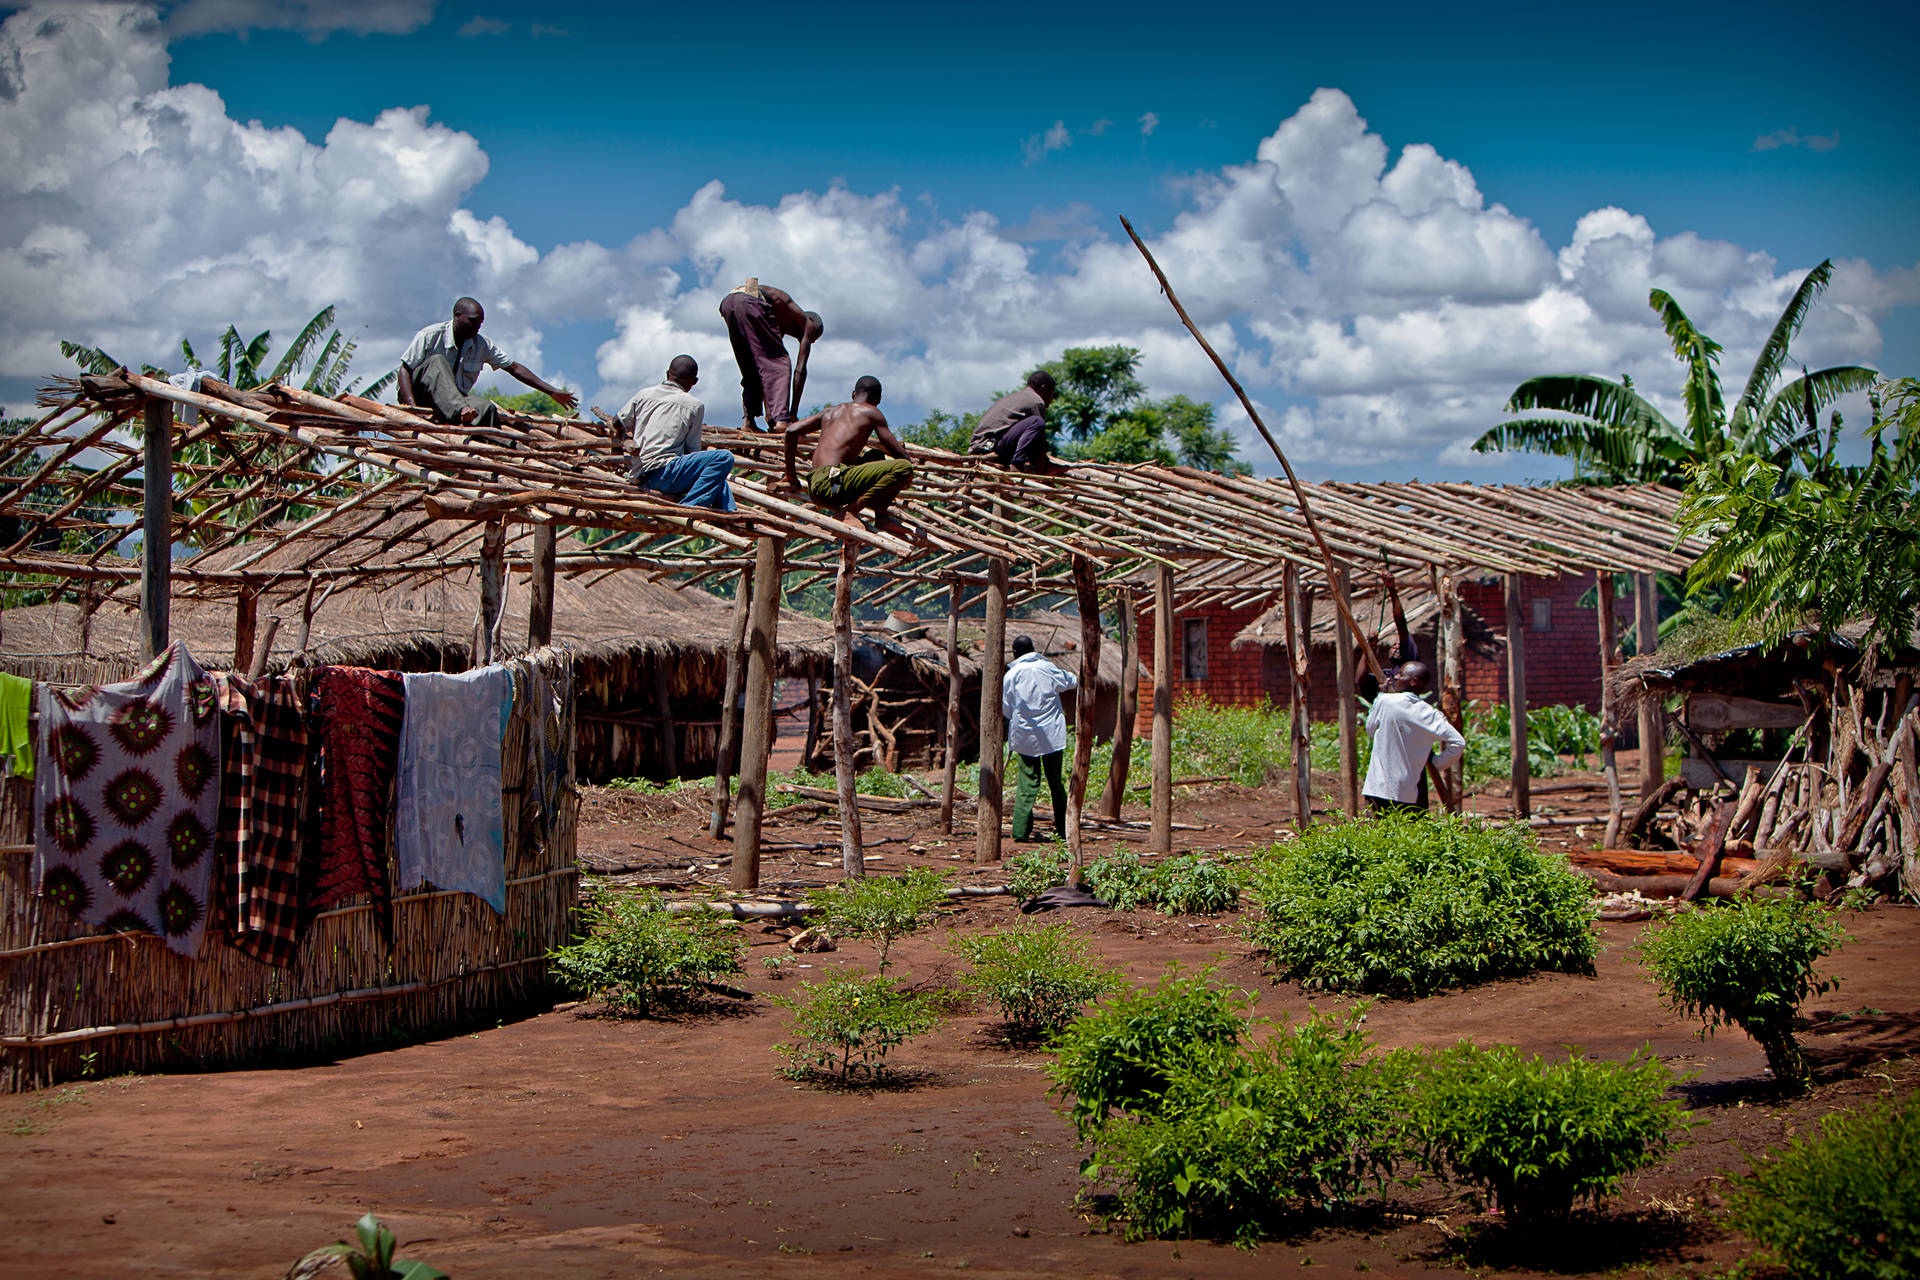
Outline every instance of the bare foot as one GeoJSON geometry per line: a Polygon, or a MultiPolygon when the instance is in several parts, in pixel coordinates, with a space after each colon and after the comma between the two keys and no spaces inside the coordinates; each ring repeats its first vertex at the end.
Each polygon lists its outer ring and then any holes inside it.
{"type": "Polygon", "coordinates": [[[477,410],[471,407],[467,407],[462,409],[458,419],[459,423],[463,425],[470,425],[477,419],[477,410]]]}
{"type": "Polygon", "coordinates": [[[925,540],[917,529],[905,523],[890,513],[875,513],[873,524],[874,530],[923,545],[927,545],[925,540]]]}
{"type": "Polygon", "coordinates": [[[834,518],[854,529],[865,532],[867,527],[851,510],[838,513],[834,518]]]}

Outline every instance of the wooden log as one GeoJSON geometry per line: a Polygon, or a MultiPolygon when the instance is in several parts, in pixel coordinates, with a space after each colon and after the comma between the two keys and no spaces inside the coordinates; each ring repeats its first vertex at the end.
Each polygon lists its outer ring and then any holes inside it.
{"type": "Polygon", "coordinates": [[[1503,579],[1508,648],[1507,661],[1507,696],[1510,723],[1511,779],[1511,796],[1515,814],[1523,819],[1531,815],[1530,774],[1525,673],[1525,620],[1521,606],[1521,580],[1518,574],[1506,574],[1503,579]]]}
{"type": "Polygon", "coordinates": [[[1004,714],[1001,705],[1005,667],[1005,631],[1007,600],[1008,564],[1004,558],[996,556],[989,558],[989,579],[986,597],[985,634],[977,661],[982,675],[978,723],[980,778],[978,790],[975,863],[999,862],[1001,858],[1001,829],[1006,743],[1004,714]]]}
{"type": "MultiPolygon", "coordinates": [[[[1445,681],[1440,693],[1440,709],[1451,725],[1464,732],[1465,682],[1465,631],[1458,577],[1451,573],[1442,576],[1441,589],[1445,681]]],[[[1465,789],[1465,755],[1446,770],[1455,797],[1463,796],[1465,789]]]]}
{"type": "Polygon", "coordinates": [[[1611,847],[1618,840],[1622,805],[1616,752],[1617,712],[1610,677],[1616,648],[1613,573],[1604,570],[1596,573],[1596,611],[1601,670],[1601,701],[1599,736],[1602,767],[1608,789],[1608,815],[1603,843],[1611,847]]]}
{"type": "Polygon", "coordinates": [[[1626,826],[1625,835],[1630,838],[1638,839],[1643,837],[1647,826],[1658,811],[1672,796],[1685,788],[1686,784],[1684,778],[1674,778],[1664,782],[1653,792],[1642,799],[1626,826]]]}
{"type": "Polygon", "coordinates": [[[151,659],[166,649],[170,641],[170,593],[172,502],[172,404],[163,398],[148,398],[144,406],[142,497],[142,534],[140,614],[141,660],[151,659]]]}
{"type": "Polygon", "coordinates": [[[959,758],[963,685],[959,656],[959,622],[964,586],[957,581],[950,585],[945,654],[948,679],[948,695],[943,740],[944,744],[940,823],[943,834],[951,834],[959,758]]]}
{"type": "Polygon", "coordinates": [[[1155,566],[1154,595],[1154,660],[1153,717],[1151,751],[1151,830],[1149,848],[1154,853],[1171,853],[1173,820],[1172,775],[1173,669],[1174,655],[1174,586],[1172,569],[1164,565],[1155,566]]]}
{"type": "Polygon", "coordinates": [[[730,881],[735,889],[758,888],[760,840],[772,730],[771,717],[784,540],[764,536],[756,540],[755,569],[749,616],[740,770],[730,881]]]}
{"type": "MultiPolygon", "coordinates": [[[[1601,868],[1576,864],[1573,869],[1593,882],[1601,891],[1617,893],[1636,892],[1646,898],[1676,898],[1686,889],[1689,877],[1675,874],[1636,876],[1619,875],[1601,868]]],[[[1741,880],[1730,875],[1710,879],[1701,890],[1701,896],[1716,898],[1731,898],[1739,896],[1743,891],[1741,880]]]]}
{"type": "Polygon", "coordinates": [[[271,656],[272,649],[280,624],[279,615],[274,615],[269,618],[259,638],[252,657],[246,670],[249,679],[256,680],[264,675],[271,656]]]}
{"type": "Polygon", "coordinates": [[[739,573],[731,615],[730,638],[726,656],[725,680],[716,751],[716,767],[708,829],[710,837],[717,840],[724,834],[731,803],[731,781],[736,761],[736,738],[740,729],[739,705],[744,677],[744,648],[752,593],[753,571],[749,566],[739,573]]]}
{"type": "Polygon", "coordinates": [[[501,520],[488,520],[483,527],[481,550],[479,615],[477,619],[471,664],[477,668],[495,662],[498,657],[499,626],[504,613],[505,564],[504,559],[505,525],[501,520]]]}
{"type": "MultiPolygon", "coordinates": [[[[1626,875],[1666,875],[1694,876],[1702,864],[1701,859],[1688,853],[1675,851],[1610,849],[1576,850],[1569,852],[1569,860],[1578,865],[1597,867],[1626,875]]],[[[1728,841],[1716,874],[1731,876],[1748,874],[1761,864],[1758,859],[1740,852],[1752,853],[1751,847],[1743,842],[1728,841]]]]}
{"type": "Polygon", "coordinates": [[[680,772],[680,759],[677,728],[673,713],[670,663],[662,657],[653,661],[652,680],[652,692],[659,720],[659,732],[665,777],[669,780],[678,779],[680,772]]]}
{"type": "MultiPolygon", "coordinates": [[[[1335,644],[1340,797],[1343,810],[1351,817],[1358,817],[1362,807],[1361,786],[1358,770],[1358,714],[1356,685],[1355,638],[1342,633],[1335,644]]],[[[1344,566],[1337,573],[1333,589],[1342,592],[1350,591],[1349,572],[1344,566]]]]}
{"type": "Polygon", "coordinates": [[[1732,818],[1728,805],[1724,801],[1715,803],[1713,814],[1697,852],[1698,866],[1680,895],[1683,900],[1691,901],[1699,896],[1708,881],[1718,870],[1732,818]]]}
{"type": "MultiPolygon", "coordinates": [[[[1649,696],[1641,699],[1638,712],[1638,723],[1641,765],[1640,791],[1643,798],[1653,794],[1661,785],[1664,778],[1664,713],[1657,697],[1649,696]]],[[[1642,654],[1651,654],[1658,648],[1658,596],[1654,574],[1640,573],[1634,577],[1637,650],[1642,654]]]]}
{"type": "Polygon", "coordinates": [[[1893,759],[1887,759],[1874,766],[1854,795],[1832,846],[1835,851],[1845,853],[1856,851],[1870,815],[1878,801],[1892,771],[1893,759]]]}
{"type": "Polygon", "coordinates": [[[528,650],[540,648],[550,644],[552,639],[554,616],[554,587],[557,552],[556,528],[549,522],[534,526],[532,551],[530,558],[530,600],[528,616],[528,650]]]}
{"type": "MultiPolygon", "coordinates": [[[[854,541],[841,542],[832,606],[835,676],[832,693],[832,736],[843,872],[848,879],[862,879],[866,873],[857,792],[857,777],[850,691],[853,683],[851,597],[853,581],[858,569],[858,550],[854,541]]],[[[877,720],[877,704],[871,713],[877,720]]]]}
{"type": "Polygon", "coordinates": [[[1296,566],[1289,563],[1283,567],[1283,616],[1286,635],[1289,672],[1289,735],[1291,747],[1290,787],[1296,831],[1304,832],[1311,821],[1309,762],[1306,739],[1307,700],[1305,690],[1306,666],[1311,654],[1310,594],[1302,587],[1296,566]]]}
{"type": "Polygon", "coordinates": [[[1074,751],[1068,783],[1065,823],[1069,855],[1068,883],[1078,888],[1084,885],[1085,856],[1083,830],[1085,795],[1093,747],[1095,696],[1101,642],[1100,611],[1096,566],[1090,558],[1076,555],[1071,561],[1080,621],[1081,640],[1080,671],[1077,684],[1074,751]]]}
{"type": "Polygon", "coordinates": [[[258,623],[259,590],[242,585],[236,596],[235,637],[232,667],[234,671],[247,671],[255,652],[258,623]]]}
{"type": "Polygon", "coordinates": [[[1108,776],[1100,807],[1103,816],[1113,820],[1119,818],[1130,771],[1131,751],[1137,714],[1139,675],[1139,640],[1136,602],[1131,588],[1123,586],[1116,595],[1119,641],[1122,647],[1122,671],[1113,736],[1113,752],[1108,776]]]}

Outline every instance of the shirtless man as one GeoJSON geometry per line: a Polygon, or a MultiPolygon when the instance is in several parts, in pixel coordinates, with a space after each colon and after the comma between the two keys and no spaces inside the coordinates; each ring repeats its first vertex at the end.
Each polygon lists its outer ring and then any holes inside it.
{"type": "Polygon", "coordinates": [[[755,430],[755,419],[764,414],[769,430],[794,421],[804,390],[808,358],[813,344],[823,335],[824,325],[818,314],[802,310],[788,293],[750,278],[723,298],[720,308],[741,374],[743,394],[743,429],[755,430]],[[784,343],[789,336],[799,341],[796,359],[790,362],[784,343]]]}
{"type": "Polygon", "coordinates": [[[819,505],[835,512],[840,520],[856,528],[865,528],[854,512],[863,505],[872,512],[874,529],[902,537],[917,538],[916,532],[891,514],[890,505],[912,480],[914,466],[878,408],[882,394],[881,382],[869,375],[860,378],[853,389],[851,400],[788,426],[784,433],[784,455],[787,483],[796,490],[803,487],[796,473],[797,450],[801,439],[818,432],[819,438],[813,447],[805,490],[819,505]],[[871,438],[879,447],[867,447],[871,438]]]}

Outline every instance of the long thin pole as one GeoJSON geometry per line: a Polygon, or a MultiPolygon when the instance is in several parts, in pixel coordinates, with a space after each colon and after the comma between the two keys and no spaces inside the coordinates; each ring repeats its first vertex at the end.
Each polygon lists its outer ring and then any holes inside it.
{"type": "Polygon", "coordinates": [[[1621,820],[1621,792],[1616,752],[1617,712],[1611,688],[1611,672],[1616,647],[1613,573],[1603,570],[1596,574],[1596,603],[1601,679],[1599,743],[1604,775],[1608,791],[1608,819],[1602,841],[1602,848],[1615,848],[1621,820]]]}
{"type": "Polygon", "coordinates": [[[744,653],[754,573],[753,566],[741,569],[732,610],[718,741],[716,745],[716,766],[709,826],[709,836],[717,840],[725,832],[731,800],[731,780],[736,764],[736,737],[740,728],[739,705],[744,676],[744,653]]]}
{"type": "Polygon", "coordinates": [[[532,552],[530,562],[530,600],[528,614],[528,649],[536,649],[551,644],[554,618],[554,597],[557,556],[557,531],[551,523],[541,523],[534,527],[532,552]]]}
{"type": "MultiPolygon", "coordinates": [[[[1358,721],[1356,701],[1356,662],[1350,637],[1342,637],[1335,646],[1338,711],[1337,718],[1341,801],[1344,811],[1351,817],[1358,817],[1361,807],[1360,782],[1358,774],[1358,721]]],[[[1348,591],[1348,571],[1343,568],[1333,589],[1337,592],[1348,591]]]]}
{"type": "Polygon", "coordinates": [[[1154,594],[1154,664],[1153,715],[1150,766],[1151,778],[1151,813],[1149,851],[1156,853],[1171,853],[1173,809],[1172,789],[1173,649],[1173,570],[1165,564],[1155,567],[1154,594]]]}
{"type": "Polygon", "coordinates": [[[784,539],[769,537],[756,538],[754,579],[747,639],[746,698],[742,724],[742,743],[730,884],[737,889],[758,888],[760,841],[772,731],[773,678],[784,539]]]}
{"type": "Polygon", "coordinates": [[[1504,576],[1504,598],[1508,646],[1507,693],[1510,728],[1510,774],[1512,799],[1516,817],[1527,818],[1531,815],[1526,686],[1525,681],[1525,620],[1522,608],[1520,575],[1508,574],[1504,576]]]}
{"type": "Polygon", "coordinates": [[[170,636],[171,521],[172,511],[172,402],[158,398],[148,398],[144,408],[141,592],[141,659],[150,660],[168,647],[170,636]]]}
{"type": "MultiPolygon", "coordinates": [[[[1663,714],[1658,698],[1648,697],[1640,701],[1638,719],[1641,763],[1641,795],[1644,800],[1660,787],[1664,779],[1664,749],[1663,714]]],[[[1658,599],[1656,582],[1653,573],[1640,573],[1634,578],[1637,646],[1639,654],[1651,654],[1658,648],[1658,599]]]]}
{"type": "Polygon", "coordinates": [[[832,691],[832,743],[835,766],[837,805],[841,831],[841,847],[844,876],[853,880],[864,876],[864,850],[858,801],[851,703],[852,665],[851,591],[858,566],[858,546],[850,540],[841,543],[833,600],[835,678],[832,691]]]}
{"type": "Polygon", "coordinates": [[[1101,800],[1101,814],[1110,820],[1119,820],[1130,770],[1131,752],[1138,707],[1139,664],[1139,631],[1136,603],[1132,589],[1123,585],[1118,593],[1116,604],[1120,642],[1122,646],[1122,670],[1113,735],[1113,751],[1106,787],[1101,800]]]}
{"type": "Polygon", "coordinates": [[[1076,739],[1068,790],[1065,826],[1069,851],[1069,883],[1077,887],[1084,883],[1085,859],[1082,818],[1093,746],[1095,697],[1101,643],[1098,586],[1095,565],[1088,557],[1075,555],[1071,565],[1081,625],[1081,651],[1076,703],[1076,739]]]}
{"type": "Polygon", "coordinates": [[[1005,727],[1001,703],[1005,665],[1004,658],[1008,576],[1007,560],[997,556],[989,558],[985,630],[980,656],[981,688],[979,715],[979,775],[975,863],[997,862],[1001,855],[1001,827],[1005,754],[1005,727]]]}
{"type": "Polygon", "coordinates": [[[946,637],[946,660],[948,676],[948,697],[944,735],[944,752],[940,818],[942,833],[951,834],[956,793],[963,685],[959,663],[959,616],[963,600],[964,586],[956,581],[950,588],[946,637]]]}

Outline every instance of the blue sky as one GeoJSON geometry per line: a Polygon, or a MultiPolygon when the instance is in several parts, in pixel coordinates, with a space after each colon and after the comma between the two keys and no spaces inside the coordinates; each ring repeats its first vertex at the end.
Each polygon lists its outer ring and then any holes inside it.
{"type": "Polygon", "coordinates": [[[1488,464],[1461,451],[1526,372],[1629,372],[1656,397],[1679,383],[1644,300],[1649,283],[1669,287],[1726,347],[1733,385],[1801,272],[1828,256],[1844,265],[1796,355],[1920,373],[1920,92],[1898,62],[1920,28],[1913,5],[1615,5],[1582,11],[1511,5],[1192,6],[728,6],[674,11],[628,6],[190,0],[161,10],[30,7],[8,19],[0,50],[18,85],[0,100],[0,146],[18,177],[0,183],[0,284],[17,300],[0,333],[0,398],[16,404],[57,336],[99,340],[127,359],[164,359],[181,334],[204,340],[227,321],[284,328],[335,300],[372,369],[462,291],[483,296],[497,340],[611,408],[682,346],[702,357],[711,418],[730,418],[732,378],[712,304],[738,274],[762,274],[828,317],[816,388],[879,373],[896,421],[982,404],[1032,361],[1079,341],[1131,341],[1153,390],[1228,399],[1117,241],[1120,211],[1140,225],[1307,472],[1336,477],[1555,475],[1540,459],[1488,464]],[[44,299],[52,271],[69,281],[103,260],[143,285],[100,281],[90,299],[44,299]]]}

